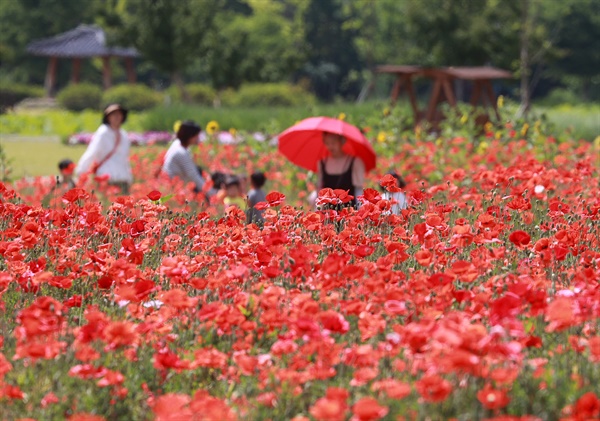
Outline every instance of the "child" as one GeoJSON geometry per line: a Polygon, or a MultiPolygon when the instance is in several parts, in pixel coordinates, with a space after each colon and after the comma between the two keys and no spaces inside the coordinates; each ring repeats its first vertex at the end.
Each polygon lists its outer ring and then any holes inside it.
{"type": "Polygon", "coordinates": [[[227,207],[232,206],[236,206],[240,209],[244,210],[246,206],[245,200],[243,195],[241,181],[237,176],[230,176],[225,182],[225,191],[226,195],[224,199],[224,203],[227,207]]]}
{"type": "Polygon", "coordinates": [[[60,173],[60,177],[58,178],[57,185],[66,186],[70,189],[75,188],[75,182],[73,178],[73,174],[75,169],[75,163],[69,159],[64,159],[59,162],[58,167],[60,173]]]}
{"type": "Polygon", "coordinates": [[[261,223],[264,221],[263,216],[263,211],[255,208],[255,205],[260,202],[266,202],[266,195],[262,188],[266,181],[265,173],[259,172],[255,172],[250,176],[251,189],[248,193],[248,208],[246,211],[247,223],[261,223]]]}
{"type": "Polygon", "coordinates": [[[226,196],[225,183],[228,176],[224,173],[219,171],[215,171],[210,175],[213,185],[211,189],[215,193],[211,200],[211,204],[219,204],[217,205],[223,204],[226,196]]]}
{"type": "MultiPolygon", "coordinates": [[[[406,197],[403,192],[391,192],[385,191],[382,196],[383,199],[388,200],[392,203],[391,213],[396,215],[400,214],[402,209],[406,209],[407,205],[406,197]]],[[[406,184],[404,180],[396,172],[390,172],[386,173],[393,176],[397,181],[397,187],[401,188],[405,188],[406,184]]]]}

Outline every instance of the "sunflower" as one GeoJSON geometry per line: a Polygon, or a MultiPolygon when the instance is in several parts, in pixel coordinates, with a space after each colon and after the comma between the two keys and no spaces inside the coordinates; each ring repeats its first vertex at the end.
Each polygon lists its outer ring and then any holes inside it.
{"type": "Polygon", "coordinates": [[[178,120],[174,123],[173,130],[176,134],[177,133],[182,123],[182,121],[180,120],[178,120]]]}
{"type": "Polygon", "coordinates": [[[497,99],[497,107],[499,108],[503,108],[504,102],[504,98],[501,94],[497,99]]]}
{"type": "Polygon", "coordinates": [[[213,120],[214,121],[211,121],[207,124],[206,129],[207,134],[210,135],[216,134],[219,130],[219,126],[218,122],[213,120]]]}

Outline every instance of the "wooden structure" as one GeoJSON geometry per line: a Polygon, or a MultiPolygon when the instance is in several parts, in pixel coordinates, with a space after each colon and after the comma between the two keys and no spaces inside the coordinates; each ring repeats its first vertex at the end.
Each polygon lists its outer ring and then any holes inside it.
{"type": "Polygon", "coordinates": [[[455,67],[433,68],[423,68],[416,66],[405,66],[383,65],[376,68],[375,72],[395,75],[396,79],[391,92],[391,104],[395,104],[403,87],[408,95],[414,115],[415,124],[419,124],[424,119],[434,125],[442,119],[438,106],[445,101],[454,107],[457,103],[454,85],[455,80],[466,80],[474,83],[470,101],[473,106],[481,103],[484,107],[488,105],[493,109],[497,118],[499,118],[496,102],[496,98],[493,91],[492,80],[512,78],[512,74],[508,71],[491,67],[455,67]],[[415,77],[423,77],[433,80],[433,85],[427,109],[421,112],[416,101],[416,96],[414,92],[413,81],[415,77]]]}
{"type": "Polygon", "coordinates": [[[72,60],[71,82],[77,84],[80,80],[81,60],[86,58],[101,57],[103,62],[103,83],[105,90],[112,86],[112,78],[110,64],[111,58],[115,57],[124,59],[126,67],[128,83],[136,83],[136,76],[133,59],[140,55],[134,48],[110,47],[106,45],[105,33],[100,27],[92,25],[81,25],[74,29],[50,38],[33,41],[27,47],[27,51],[33,55],[50,57],[46,75],[45,86],[47,96],[51,96],[55,85],[58,62],[58,58],[66,58],[72,60]]]}

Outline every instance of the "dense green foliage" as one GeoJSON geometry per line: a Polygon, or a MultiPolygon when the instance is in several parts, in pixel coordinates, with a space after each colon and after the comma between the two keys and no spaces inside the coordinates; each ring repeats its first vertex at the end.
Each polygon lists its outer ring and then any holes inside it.
{"type": "Polygon", "coordinates": [[[315,96],[307,92],[300,87],[282,83],[257,83],[255,84],[244,84],[237,92],[229,91],[224,92],[221,99],[223,105],[228,106],[244,106],[248,107],[263,106],[299,106],[303,105],[308,106],[316,103],[315,96]]]}
{"type": "Polygon", "coordinates": [[[96,110],[100,108],[102,97],[102,91],[100,87],[89,83],[68,85],[67,87],[58,93],[57,98],[58,103],[65,108],[72,111],[81,111],[87,109],[91,109],[96,110]]]}
{"type": "Polygon", "coordinates": [[[41,97],[44,93],[42,88],[35,86],[19,84],[0,83],[0,113],[3,112],[12,107],[24,99],[34,97],[41,97]]]}
{"type": "Polygon", "coordinates": [[[216,98],[216,93],[214,89],[210,86],[206,84],[198,83],[194,83],[192,84],[188,84],[185,88],[190,102],[194,104],[203,105],[213,105],[216,98]]]}
{"type": "Polygon", "coordinates": [[[103,93],[102,100],[105,105],[108,104],[117,103],[121,104],[126,108],[135,111],[140,111],[153,108],[161,102],[162,97],[150,88],[144,85],[139,84],[135,85],[127,84],[122,84],[109,89],[103,93]]]}
{"type": "MultiPolygon", "coordinates": [[[[517,77],[524,75],[528,88],[536,96],[543,96],[557,86],[573,90],[579,99],[598,100],[600,91],[597,73],[600,57],[595,44],[600,26],[600,14],[595,0],[505,0],[459,1],[439,0],[387,0],[365,1],[326,0],[183,0],[176,2],[161,0],[91,0],[83,2],[47,0],[0,1],[0,76],[7,80],[38,84],[43,83],[47,59],[28,56],[24,48],[32,40],[51,36],[70,29],[81,23],[97,23],[106,30],[109,44],[136,46],[144,56],[137,66],[140,82],[161,88],[173,82],[181,90],[187,81],[211,84],[215,89],[238,88],[244,83],[294,82],[309,87],[321,100],[356,96],[369,78],[375,65],[386,63],[432,65],[493,65],[514,71],[517,77]]],[[[83,62],[82,71],[85,80],[100,83],[102,62],[98,59],[83,62]]],[[[70,67],[66,60],[59,60],[59,85],[64,86],[69,79],[70,67]]],[[[117,82],[126,81],[122,66],[114,65],[113,74],[117,82]]],[[[506,83],[504,90],[516,96],[517,84],[506,83]]]]}

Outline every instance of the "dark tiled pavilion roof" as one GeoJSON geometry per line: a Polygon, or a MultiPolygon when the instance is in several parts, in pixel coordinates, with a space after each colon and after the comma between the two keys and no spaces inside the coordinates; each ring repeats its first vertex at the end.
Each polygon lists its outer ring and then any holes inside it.
{"type": "Polygon", "coordinates": [[[27,47],[27,52],[34,55],[43,56],[73,58],[85,58],[103,56],[134,57],[138,57],[139,53],[133,48],[111,47],[106,46],[106,39],[104,31],[100,27],[93,25],[81,25],[74,29],[52,37],[33,41],[27,47]]]}

